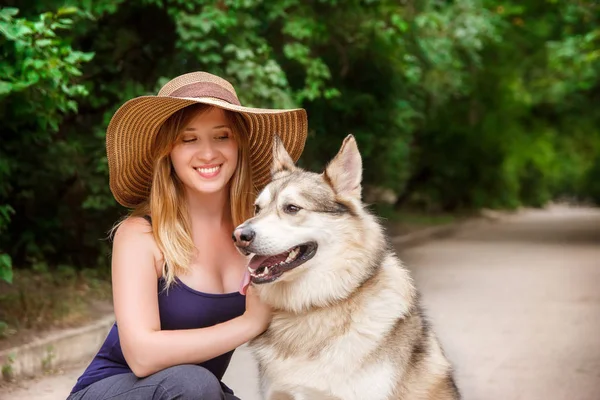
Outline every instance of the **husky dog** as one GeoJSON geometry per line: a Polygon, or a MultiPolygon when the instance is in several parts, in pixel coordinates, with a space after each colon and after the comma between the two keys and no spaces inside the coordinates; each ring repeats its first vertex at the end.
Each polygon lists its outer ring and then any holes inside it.
{"type": "Polygon", "coordinates": [[[263,399],[271,400],[420,400],[444,400],[460,398],[452,373],[452,369],[433,331],[426,321],[419,305],[418,293],[408,272],[388,245],[383,229],[374,216],[366,210],[361,200],[362,160],[354,136],[345,139],[339,152],[320,175],[297,168],[277,136],[273,151],[272,181],[259,195],[256,201],[256,215],[236,228],[234,235],[235,244],[245,255],[254,254],[248,265],[248,277],[261,299],[273,307],[274,315],[268,330],[248,343],[258,362],[263,399]]]}

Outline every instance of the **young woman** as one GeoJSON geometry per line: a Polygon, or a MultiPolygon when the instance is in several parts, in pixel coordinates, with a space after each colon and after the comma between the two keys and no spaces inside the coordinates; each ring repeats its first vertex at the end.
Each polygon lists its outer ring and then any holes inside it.
{"type": "Polygon", "coordinates": [[[300,157],[306,139],[307,123],[305,110],[266,110],[241,106],[234,88],[225,80],[202,71],[179,76],[167,83],[156,96],[142,96],[126,102],[114,115],[107,130],[107,151],[111,191],[121,205],[134,209],[115,229],[112,259],[113,298],[116,321],[100,350],[77,382],[68,400],[128,399],[237,399],[221,381],[235,348],[263,332],[270,321],[272,311],[259,301],[250,288],[240,288],[248,260],[235,250],[231,236],[235,226],[251,216],[256,193],[268,182],[274,133],[278,134],[295,161],[300,157]]]}

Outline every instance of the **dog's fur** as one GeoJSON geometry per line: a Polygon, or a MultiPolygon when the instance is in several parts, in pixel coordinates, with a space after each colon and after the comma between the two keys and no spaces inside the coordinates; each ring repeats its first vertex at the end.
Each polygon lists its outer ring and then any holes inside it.
{"type": "Polygon", "coordinates": [[[273,180],[257,197],[258,214],[239,227],[253,230],[254,236],[250,243],[238,244],[244,252],[266,255],[284,253],[302,243],[313,241],[319,245],[314,257],[271,283],[253,284],[262,299],[274,308],[274,317],[267,331],[249,343],[258,361],[263,397],[269,400],[334,400],[460,399],[453,377],[451,366],[419,306],[418,294],[408,273],[387,243],[382,227],[361,203],[362,161],[354,138],[348,135],[337,155],[321,175],[297,168],[277,137],[274,146],[273,180]],[[289,203],[301,208],[295,213],[285,212],[289,203]]]}

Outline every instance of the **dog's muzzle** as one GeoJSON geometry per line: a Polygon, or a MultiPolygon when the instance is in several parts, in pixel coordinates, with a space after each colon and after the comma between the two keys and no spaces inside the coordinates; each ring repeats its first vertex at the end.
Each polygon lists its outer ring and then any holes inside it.
{"type": "MultiPolygon", "coordinates": [[[[303,264],[314,256],[318,247],[316,242],[307,242],[295,246],[279,254],[255,254],[249,262],[248,269],[252,282],[256,284],[267,283],[277,280],[282,274],[295,268],[303,264]]],[[[235,229],[232,236],[235,245],[239,251],[246,255],[253,253],[252,248],[252,244],[256,237],[256,233],[251,226],[243,224],[235,229]]]]}
{"type": "Polygon", "coordinates": [[[233,231],[232,238],[234,243],[239,250],[246,255],[251,254],[246,248],[251,245],[256,235],[255,231],[249,226],[245,225],[241,225],[233,231]]]}

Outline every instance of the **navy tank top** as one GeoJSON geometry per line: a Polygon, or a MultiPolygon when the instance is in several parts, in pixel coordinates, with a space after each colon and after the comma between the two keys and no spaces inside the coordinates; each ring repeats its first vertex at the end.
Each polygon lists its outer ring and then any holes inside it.
{"type": "MultiPolygon", "coordinates": [[[[238,292],[222,294],[212,294],[197,291],[189,287],[176,278],[176,282],[167,290],[163,290],[166,284],[165,278],[160,278],[157,287],[161,330],[193,329],[207,327],[230,320],[242,315],[245,311],[245,297],[238,292]]],[[[132,372],[123,355],[120,343],[117,324],[115,322],[100,349],[84,372],[79,378],[71,393],[74,393],[102,379],[119,374],[132,372]]],[[[220,381],[228,366],[234,351],[226,353],[203,363],[199,364],[213,373],[220,381]]],[[[233,392],[222,383],[225,392],[231,393],[233,392]]]]}

